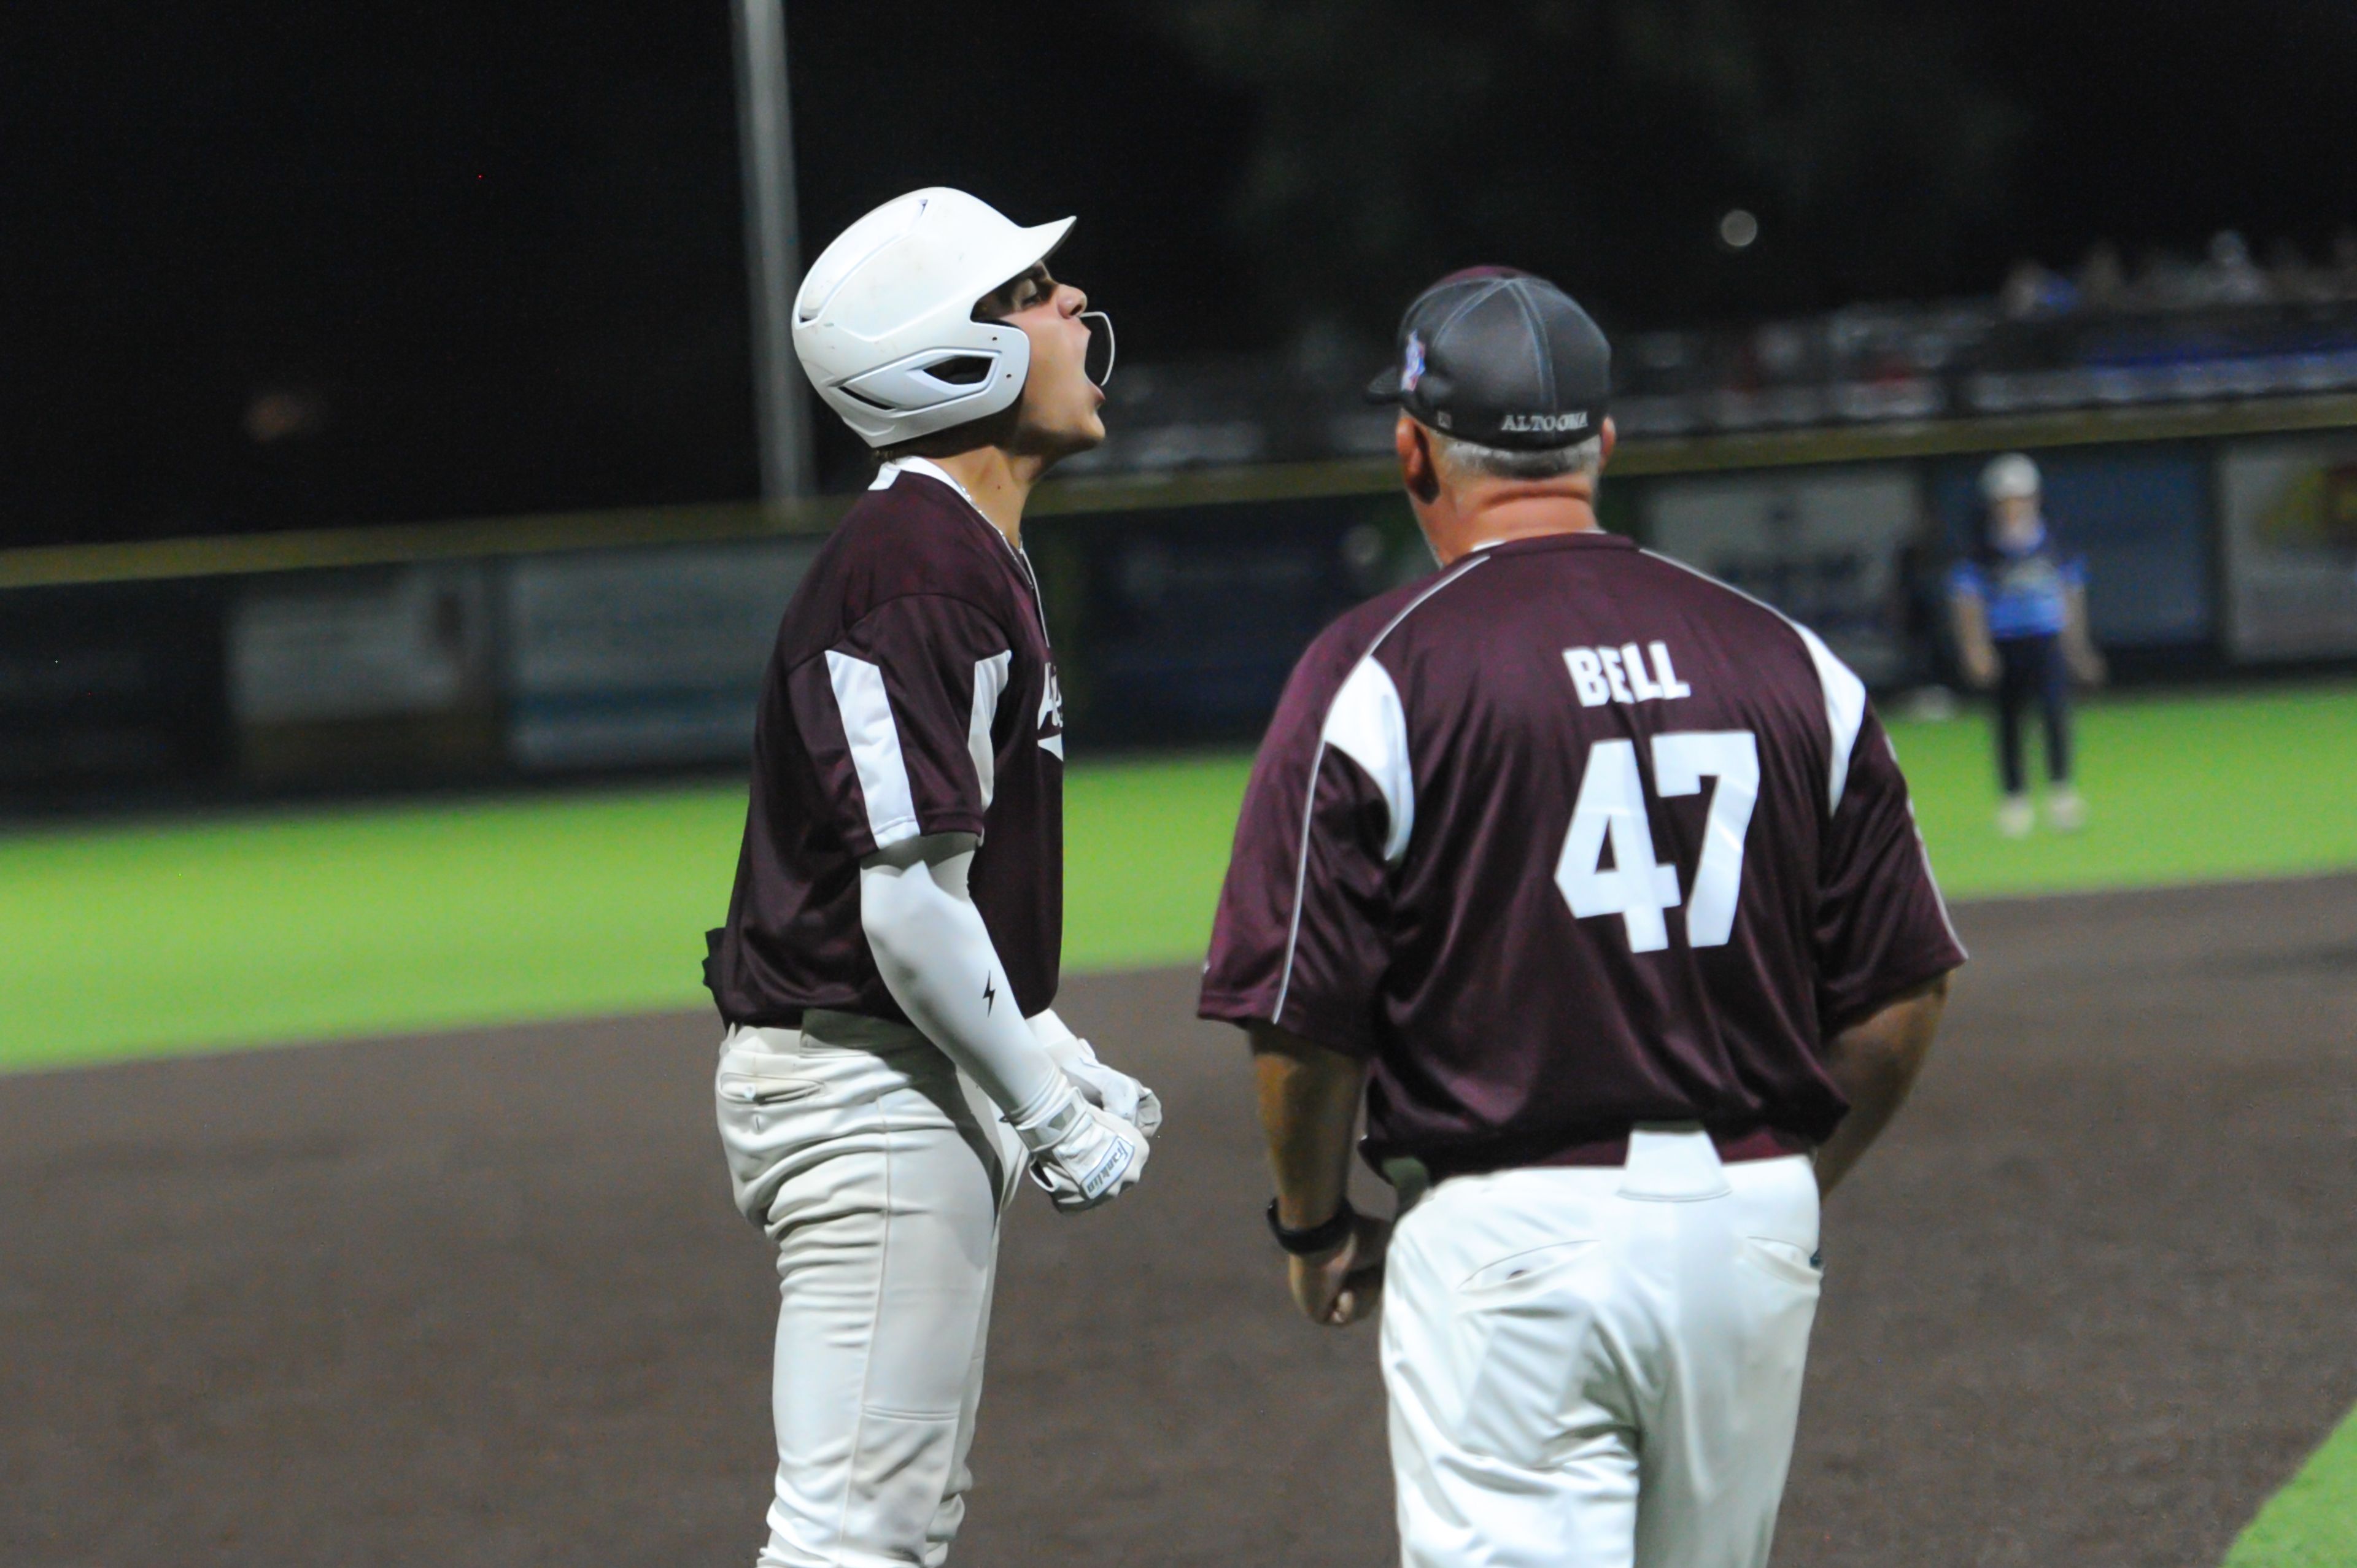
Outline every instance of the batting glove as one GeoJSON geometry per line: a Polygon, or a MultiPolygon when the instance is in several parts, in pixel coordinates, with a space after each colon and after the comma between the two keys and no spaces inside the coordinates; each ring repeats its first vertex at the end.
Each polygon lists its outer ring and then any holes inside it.
{"type": "Polygon", "coordinates": [[[1138,1182],[1151,1152],[1147,1137],[1135,1125],[1071,1092],[1052,1110],[1032,1122],[1011,1123],[1033,1156],[1029,1172],[1060,1212],[1080,1212],[1111,1201],[1138,1182]]]}

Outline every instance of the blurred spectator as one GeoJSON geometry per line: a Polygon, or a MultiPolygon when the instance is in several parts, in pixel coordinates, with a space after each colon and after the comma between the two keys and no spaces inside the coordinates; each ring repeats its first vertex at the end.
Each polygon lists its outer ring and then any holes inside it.
{"type": "Polygon", "coordinates": [[[2219,304],[2242,305],[2264,303],[2271,296],[2267,277],[2253,261],[2247,242],[2240,232],[2229,230],[2217,232],[2209,242],[2206,278],[2211,299],[2219,304]]]}
{"type": "Polygon", "coordinates": [[[2343,298],[2357,297],[2357,226],[2344,224],[2337,231],[2332,244],[2331,273],[2335,295],[2343,298]]]}
{"type": "MultiPolygon", "coordinates": [[[[2269,242],[2264,268],[2239,231],[2219,231],[2198,258],[2155,249],[2127,264],[2116,242],[2091,243],[2068,278],[2029,258],[2011,267],[1997,295],[1933,303],[1857,303],[1812,317],[1627,333],[1616,363],[1616,414],[1624,436],[1651,440],[1734,431],[1935,418],[1953,411],[1995,415],[2229,396],[2312,396],[2357,391],[2357,225],[2335,238],[2330,265],[2314,264],[2287,239],[2269,242]]],[[[1114,393],[1124,415],[1111,442],[1069,466],[1098,471],[1367,456],[1388,450],[1388,426],[1356,404],[1336,403],[1348,336],[1327,328],[1305,333],[1291,359],[1244,359],[1127,371],[1114,393]]]]}
{"type": "Polygon", "coordinates": [[[2128,303],[2129,292],[2125,265],[2117,247],[2109,242],[2100,242],[2091,247],[2082,263],[2076,285],[2082,308],[2103,311],[2116,310],[2128,303]]]}
{"type": "Polygon", "coordinates": [[[2018,261],[2008,274],[1999,298],[2004,316],[2011,319],[2025,319],[2036,317],[2064,314],[2077,307],[2079,293],[2072,282],[2032,260],[2018,261]]]}

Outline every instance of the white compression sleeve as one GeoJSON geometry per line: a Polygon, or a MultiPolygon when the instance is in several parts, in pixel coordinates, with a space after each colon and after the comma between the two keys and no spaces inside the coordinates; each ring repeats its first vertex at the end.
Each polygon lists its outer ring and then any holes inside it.
{"type": "Polygon", "coordinates": [[[1030,1016],[1028,1023],[1036,1038],[1052,1052],[1058,1047],[1071,1046],[1085,1050],[1087,1045],[1078,1037],[1050,1007],[1030,1016]]]}
{"type": "Polygon", "coordinates": [[[1068,1079],[1023,1016],[986,928],[968,892],[967,878],[975,844],[971,835],[931,835],[904,843],[863,862],[860,874],[861,921],[885,986],[918,1029],[969,1074],[1017,1127],[1035,1125],[1074,1094],[1068,1079]]]}

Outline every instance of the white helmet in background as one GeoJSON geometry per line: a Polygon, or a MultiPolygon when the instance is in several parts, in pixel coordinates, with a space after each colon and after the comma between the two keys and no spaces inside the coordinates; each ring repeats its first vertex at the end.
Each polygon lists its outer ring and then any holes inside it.
{"type": "Polygon", "coordinates": [[[1992,505],[2006,499],[2037,498],[2040,491],[2040,475],[2032,458],[2021,453],[2007,453],[1992,458],[1982,470],[1980,485],[1985,501],[1992,505]]]}
{"type": "Polygon", "coordinates": [[[998,413],[1018,401],[1028,367],[1030,340],[1019,328],[972,319],[975,303],[1042,261],[1062,242],[1075,219],[1022,229],[974,196],[944,187],[906,194],[867,213],[829,244],[805,275],[795,302],[791,331],[797,355],[819,395],[871,446],[887,446],[998,413]]]}

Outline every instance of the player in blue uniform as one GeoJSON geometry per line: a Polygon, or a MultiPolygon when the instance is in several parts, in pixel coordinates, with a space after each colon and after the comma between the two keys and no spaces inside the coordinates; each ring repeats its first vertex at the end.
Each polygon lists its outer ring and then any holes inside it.
{"type": "Polygon", "coordinates": [[[2072,680],[2093,686],[2104,680],[2104,664],[2088,632],[2083,562],[2059,553],[2042,519],[2040,471],[2026,455],[2012,452],[1992,459],[1982,473],[1981,487],[1987,510],[1979,549],[1954,567],[1949,583],[1952,614],[1964,674],[1973,687],[1995,692],[2000,774],[2004,796],[1997,813],[1997,827],[2008,837],[2023,836],[2035,822],[2025,775],[2022,726],[2026,708],[2035,702],[2043,725],[2048,778],[2046,801],[2049,824],[2059,831],[2072,831],[2083,824],[2086,806],[2072,782],[2070,690],[2072,680]]]}

